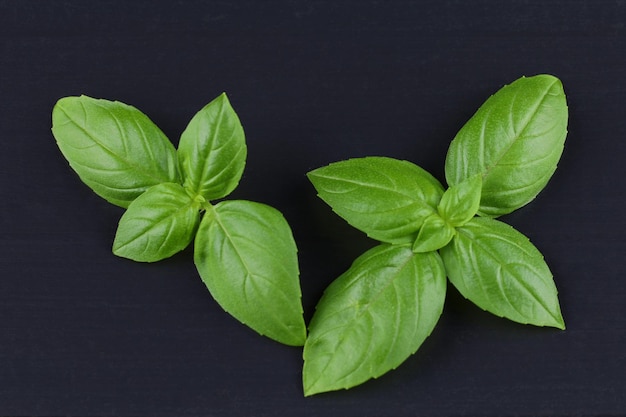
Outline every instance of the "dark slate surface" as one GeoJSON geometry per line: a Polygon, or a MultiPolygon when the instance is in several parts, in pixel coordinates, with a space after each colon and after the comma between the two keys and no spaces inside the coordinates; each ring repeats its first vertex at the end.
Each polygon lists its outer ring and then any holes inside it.
{"type": "Polygon", "coordinates": [[[498,416],[621,415],[626,414],[626,316],[624,159],[626,154],[626,4],[622,1],[459,1],[437,2],[399,1],[175,1],[6,1],[0,5],[0,415],[181,416],[498,416]],[[478,310],[450,287],[443,317],[424,346],[398,369],[352,390],[302,398],[300,350],[260,337],[225,314],[211,298],[195,270],[190,249],[158,264],[138,264],[112,256],[110,248],[121,210],[100,199],[78,180],[58,151],[50,131],[52,106],[61,96],[83,94],[127,102],[146,112],[175,143],[194,112],[226,90],[246,129],[249,152],[247,171],[233,197],[265,202],[279,208],[290,222],[299,246],[304,308],[308,321],[324,288],[373,242],[341,221],[317,197],[304,172],[336,160],[367,155],[382,155],[411,160],[443,179],[443,163],[448,144],[458,129],[490,94],[518,77],[539,73],[557,74],[565,85],[570,111],[569,134],[560,167],[546,189],[532,204],[504,219],[530,237],[549,262],[558,287],[567,330],[533,328],[508,322],[478,310]]]}

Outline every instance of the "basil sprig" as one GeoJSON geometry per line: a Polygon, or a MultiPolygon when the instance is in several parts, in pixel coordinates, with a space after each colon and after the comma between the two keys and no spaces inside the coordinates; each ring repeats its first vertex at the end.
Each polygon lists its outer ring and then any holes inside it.
{"type": "Polygon", "coordinates": [[[198,112],[192,119],[183,133],[177,150],[155,124],[139,110],[126,104],[83,96],[61,98],[53,109],[53,134],[61,151],[82,180],[107,201],[127,209],[120,221],[113,245],[113,251],[116,255],[137,261],[152,262],[167,258],[184,249],[194,240],[194,260],[200,276],[215,299],[227,312],[259,333],[285,344],[299,346],[304,344],[306,333],[302,309],[296,246],[289,225],[279,211],[264,204],[243,200],[210,202],[225,197],[236,188],[244,170],[247,153],[243,128],[226,95],[222,94],[198,112]]]}
{"type": "Polygon", "coordinates": [[[410,162],[381,157],[367,157],[337,162],[310,172],[308,176],[321,198],[349,223],[382,243],[358,258],[351,267],[328,287],[318,305],[309,327],[309,335],[304,348],[303,380],[305,395],[355,386],[395,368],[416,351],[433,329],[442,311],[445,297],[446,277],[462,294],[482,309],[517,322],[565,329],[552,275],[540,252],[524,235],[494,217],[508,213],[528,203],[543,189],[556,168],[565,141],[568,113],[561,81],[549,74],[519,79],[503,88],[485,102],[452,141],[445,162],[447,190],[431,175],[410,162]]]}

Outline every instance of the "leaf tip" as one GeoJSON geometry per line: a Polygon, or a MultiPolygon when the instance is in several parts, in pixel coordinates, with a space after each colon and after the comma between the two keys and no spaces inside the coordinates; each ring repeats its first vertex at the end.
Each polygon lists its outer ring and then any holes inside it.
{"type": "Polygon", "coordinates": [[[551,312],[550,317],[552,321],[545,324],[547,326],[553,327],[557,328],[561,330],[565,330],[566,327],[564,319],[557,300],[557,303],[555,311],[551,312]]]}
{"type": "Polygon", "coordinates": [[[227,108],[232,108],[230,101],[226,92],[222,92],[212,101],[215,103],[219,103],[219,104],[227,106],[227,108]]]}
{"type": "Polygon", "coordinates": [[[543,327],[551,327],[556,328],[560,330],[565,330],[566,326],[560,310],[555,311],[557,312],[550,312],[542,319],[533,320],[529,320],[526,324],[543,327]]]}
{"type": "Polygon", "coordinates": [[[54,107],[62,107],[63,104],[73,100],[74,99],[76,99],[76,97],[72,96],[66,96],[58,99],[54,107]]]}
{"type": "Polygon", "coordinates": [[[52,111],[53,127],[54,130],[54,123],[57,119],[60,114],[59,112],[66,113],[66,109],[71,106],[76,102],[79,97],[73,96],[68,96],[59,98],[53,107],[52,111]]]}
{"type": "Polygon", "coordinates": [[[134,254],[130,251],[126,250],[127,246],[115,239],[112,248],[112,253],[116,256],[120,258],[128,259],[137,262],[151,262],[153,260],[145,259],[137,254],[134,254]]]}
{"type": "MultiPolygon", "coordinates": [[[[319,378],[312,378],[308,377],[308,373],[305,365],[303,373],[303,392],[305,397],[309,397],[318,394],[328,391],[330,389],[325,389],[321,387],[318,383],[319,378]]],[[[306,366],[306,361],[305,364],[306,366]]]]}
{"type": "Polygon", "coordinates": [[[112,253],[116,256],[121,258],[133,260],[138,262],[142,262],[141,261],[137,259],[133,259],[129,254],[124,251],[122,246],[118,244],[117,244],[115,240],[112,249],[112,253]]]}
{"type": "Polygon", "coordinates": [[[303,351],[304,365],[302,369],[302,383],[304,396],[309,397],[313,395],[338,389],[329,384],[328,374],[324,372],[325,367],[319,368],[311,356],[311,352],[310,350],[314,344],[309,337],[304,347],[303,351]]]}
{"type": "Polygon", "coordinates": [[[304,320],[301,315],[302,323],[296,326],[289,326],[290,333],[285,337],[281,340],[277,340],[284,344],[289,346],[300,347],[304,346],[306,341],[307,335],[306,327],[304,324],[304,320]]]}
{"type": "Polygon", "coordinates": [[[304,385],[303,390],[304,397],[310,397],[314,395],[319,393],[321,391],[317,391],[310,388],[304,385]]]}
{"type": "Polygon", "coordinates": [[[305,175],[310,179],[317,176],[318,176],[319,171],[323,168],[317,168],[307,172],[305,175]]]}
{"type": "Polygon", "coordinates": [[[310,171],[305,174],[307,178],[316,189],[317,189],[318,180],[323,176],[321,175],[320,174],[320,170],[324,169],[322,168],[317,168],[315,169],[310,171]]]}
{"type": "Polygon", "coordinates": [[[560,314],[556,317],[555,318],[555,322],[552,326],[557,328],[561,330],[565,330],[566,328],[566,326],[563,318],[561,314],[560,314]]]}

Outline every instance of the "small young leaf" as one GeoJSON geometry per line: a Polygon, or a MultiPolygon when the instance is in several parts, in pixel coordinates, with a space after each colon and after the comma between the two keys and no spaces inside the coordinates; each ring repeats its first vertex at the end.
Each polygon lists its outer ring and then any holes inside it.
{"type": "Polygon", "coordinates": [[[486,101],[469,121],[464,125],[450,145],[445,164],[445,173],[448,184],[455,185],[476,174],[483,174],[483,185],[479,214],[494,217],[509,213],[531,201],[543,189],[554,172],[562,152],[567,131],[568,110],[562,84],[557,78],[549,75],[539,75],[527,78],[523,77],[504,87],[486,101]]]}
{"type": "Polygon", "coordinates": [[[413,252],[418,253],[434,251],[443,247],[449,243],[455,234],[455,229],[437,214],[433,214],[425,220],[420,230],[417,238],[413,245],[413,252]]]}
{"type": "Polygon", "coordinates": [[[384,242],[401,244],[412,243],[417,236],[417,232],[426,218],[436,212],[436,208],[443,192],[443,187],[432,175],[412,163],[384,157],[366,157],[337,162],[312,171],[307,174],[322,199],[340,216],[353,226],[362,231],[372,238],[384,242]]]}
{"type": "Polygon", "coordinates": [[[199,203],[191,199],[181,185],[173,183],[164,183],[152,187],[131,203],[128,209],[121,218],[113,245],[113,253],[119,256],[131,259],[136,261],[153,262],[169,257],[187,247],[193,238],[199,221],[199,203]]]}
{"type": "Polygon", "coordinates": [[[126,208],[136,198],[150,187],[165,182],[180,182],[175,148],[157,126],[145,115],[135,108],[122,103],[81,96],[61,98],[53,109],[52,118],[53,124],[52,131],[60,150],[84,183],[91,187],[93,191],[111,203],[126,208]]]}
{"type": "Polygon", "coordinates": [[[494,314],[517,322],[542,326],[551,326],[564,329],[564,324],[552,275],[541,254],[524,235],[505,223],[489,218],[474,218],[463,226],[457,228],[457,232],[451,243],[440,250],[449,279],[462,294],[481,308],[494,314]]]}
{"type": "Polygon", "coordinates": [[[482,176],[478,174],[464,180],[458,184],[450,186],[444,193],[438,206],[438,211],[441,217],[445,219],[451,226],[461,226],[474,217],[478,210],[480,205],[482,181],[482,176]]]}
{"type": "Polygon", "coordinates": [[[178,151],[179,159],[184,178],[184,185],[192,194],[201,195],[207,200],[219,199],[226,196],[236,188],[244,170],[247,152],[243,128],[225,93],[223,93],[198,112],[191,120],[181,136],[178,151]]]}
{"type": "Polygon", "coordinates": [[[309,327],[310,333],[304,348],[303,382],[305,395],[352,387],[372,378],[376,378],[398,366],[418,349],[427,336],[431,333],[442,312],[446,290],[446,279],[442,261],[437,253],[413,254],[408,246],[382,244],[361,255],[350,268],[329,286],[317,306],[309,327]]]}
{"type": "Polygon", "coordinates": [[[263,204],[246,201],[223,201],[207,211],[201,222],[195,241],[195,263],[202,279],[217,302],[231,315],[261,334],[288,345],[300,346],[304,344],[306,333],[302,309],[296,246],[287,222],[277,210],[263,204]]]}

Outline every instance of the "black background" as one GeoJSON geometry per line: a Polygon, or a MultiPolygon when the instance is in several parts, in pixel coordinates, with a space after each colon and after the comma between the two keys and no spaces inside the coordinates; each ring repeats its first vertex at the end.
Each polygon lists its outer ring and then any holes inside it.
{"type": "Polygon", "coordinates": [[[626,415],[626,316],[624,160],[626,153],[626,3],[622,1],[309,1],[245,1],[0,1],[0,415],[185,416],[403,416],[626,415]],[[280,209],[291,224],[299,246],[304,309],[308,321],[324,288],[374,242],[347,225],[319,200],[304,174],[309,170],[345,158],[372,155],[409,159],[443,180],[443,163],[450,139],[491,93],[522,75],[555,74],[564,84],[570,111],[569,133],[561,163],[550,183],[532,204],[503,219],[527,235],[544,254],[555,276],[567,330],[536,328],[501,320],[477,309],[450,286],[443,317],[421,349],[398,369],[354,389],[303,398],[301,386],[301,348],[286,347],[258,335],[221,311],[196,273],[190,249],[157,264],[139,264],[113,256],[110,247],[122,209],[109,205],[82,184],[59,152],[50,131],[52,106],[62,96],[83,94],[122,101],[142,109],[175,143],[194,112],[225,90],[245,127],[249,151],[247,167],[239,187],[230,197],[264,202],[280,209]]]}

